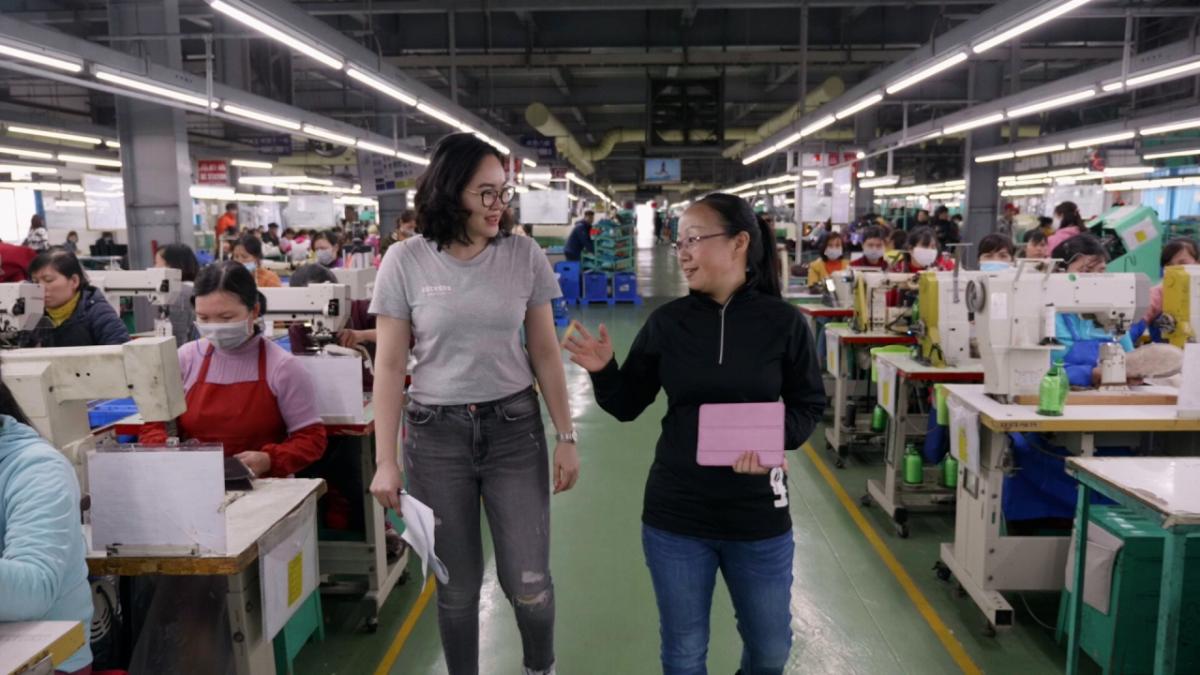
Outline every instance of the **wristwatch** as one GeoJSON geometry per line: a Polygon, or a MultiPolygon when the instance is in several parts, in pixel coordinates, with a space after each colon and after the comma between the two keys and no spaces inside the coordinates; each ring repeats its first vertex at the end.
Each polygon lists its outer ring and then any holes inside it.
{"type": "Polygon", "coordinates": [[[556,438],[557,442],[562,443],[578,444],[578,435],[577,431],[572,431],[568,433],[557,433],[556,438]]]}

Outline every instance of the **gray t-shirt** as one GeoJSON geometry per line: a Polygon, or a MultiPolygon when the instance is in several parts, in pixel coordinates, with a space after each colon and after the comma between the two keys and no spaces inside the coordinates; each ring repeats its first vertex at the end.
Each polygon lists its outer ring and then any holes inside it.
{"type": "Polygon", "coordinates": [[[461,261],[444,251],[439,252],[435,243],[420,236],[390,246],[379,269],[370,313],[410,321],[415,338],[411,396],[426,405],[458,405],[499,400],[532,386],[534,373],[520,336],[527,309],[544,305],[562,294],[548,259],[532,238],[514,236],[497,239],[473,260],[461,261]]]}

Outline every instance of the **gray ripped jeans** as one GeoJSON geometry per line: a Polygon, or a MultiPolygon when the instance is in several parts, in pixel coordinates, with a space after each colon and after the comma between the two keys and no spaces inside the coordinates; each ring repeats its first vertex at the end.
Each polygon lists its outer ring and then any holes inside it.
{"type": "Polygon", "coordinates": [[[435,511],[436,552],[449,571],[450,583],[438,585],[438,622],[449,675],[476,675],[479,671],[479,604],[484,567],[480,512],[481,499],[493,537],[499,584],[514,608],[523,648],[526,673],[553,673],[555,659],[553,645],[555,602],[549,567],[549,467],[547,445],[538,396],[531,388],[502,400],[471,405],[427,406],[411,400],[406,408],[404,458],[410,493],[435,511]]]}

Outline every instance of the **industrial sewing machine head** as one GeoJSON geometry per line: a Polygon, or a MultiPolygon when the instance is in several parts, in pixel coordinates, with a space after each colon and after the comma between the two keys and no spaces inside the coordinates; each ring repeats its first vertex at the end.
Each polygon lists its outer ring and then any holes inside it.
{"type": "Polygon", "coordinates": [[[40,285],[32,283],[0,283],[0,348],[18,346],[18,338],[21,332],[33,330],[44,315],[44,292],[40,285]]]}
{"type": "Polygon", "coordinates": [[[910,273],[893,273],[860,270],[855,274],[852,328],[858,332],[887,332],[904,334],[908,332],[912,306],[916,300],[917,276],[910,273]]]}
{"type": "Polygon", "coordinates": [[[994,273],[955,270],[951,272],[926,271],[919,274],[917,319],[913,322],[912,332],[918,339],[918,361],[937,367],[958,366],[971,359],[972,322],[966,301],[967,286],[971,281],[994,273]]]}
{"type": "Polygon", "coordinates": [[[62,451],[77,466],[81,465],[87,450],[96,444],[88,423],[88,401],[132,397],[143,420],[149,422],[173,420],[187,410],[175,339],[168,336],[136,339],[123,345],[107,346],[6,350],[0,353],[0,371],[3,381],[39,433],[62,451]]]}
{"type": "Polygon", "coordinates": [[[158,310],[155,322],[155,335],[162,337],[172,336],[172,329],[170,321],[170,306],[178,301],[182,288],[182,271],[171,268],[152,268],[138,271],[112,270],[88,272],[89,282],[104,294],[109,303],[120,313],[121,298],[132,297],[144,297],[158,310]]]}
{"type": "Polygon", "coordinates": [[[1182,348],[1188,342],[1200,342],[1200,264],[1199,265],[1173,266],[1165,269],[1163,281],[1163,304],[1162,313],[1155,322],[1164,337],[1169,343],[1182,348]]]}
{"type": "Polygon", "coordinates": [[[850,307],[853,302],[854,280],[854,272],[851,268],[842,271],[836,272],[826,279],[821,289],[824,304],[829,307],[842,308],[850,307]]]}
{"type": "Polygon", "coordinates": [[[264,288],[260,290],[266,300],[266,308],[262,315],[266,328],[266,334],[270,336],[286,330],[287,326],[300,322],[308,327],[314,340],[322,348],[337,341],[337,334],[349,321],[351,309],[350,287],[343,284],[312,284],[301,288],[264,288]],[[274,324],[283,324],[282,330],[274,324]]]}
{"type": "Polygon", "coordinates": [[[339,283],[350,287],[350,301],[371,300],[374,286],[377,275],[377,269],[373,267],[359,267],[357,268],[338,268],[332,270],[339,283]]]}
{"type": "MultiPolygon", "coordinates": [[[[1049,368],[1051,352],[1062,347],[1056,336],[1056,314],[1076,313],[1088,316],[1119,338],[1142,316],[1149,304],[1150,281],[1145,275],[1128,273],[1088,274],[1038,272],[1033,269],[1039,261],[1021,260],[1016,271],[991,273],[974,280],[967,285],[967,309],[974,313],[980,353],[985,372],[985,392],[1006,401],[1018,395],[1037,393],[1041,378],[1049,368]]],[[[1125,386],[1124,354],[1118,343],[1101,349],[1102,386],[1125,386]]]]}

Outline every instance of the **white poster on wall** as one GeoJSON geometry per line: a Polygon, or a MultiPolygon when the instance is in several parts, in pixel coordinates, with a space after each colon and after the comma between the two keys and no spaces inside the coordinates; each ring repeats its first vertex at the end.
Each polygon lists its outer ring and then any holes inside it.
{"type": "Polygon", "coordinates": [[[86,206],[87,228],[94,231],[122,231],[126,229],[126,216],[123,189],[123,182],[120,176],[85,174],[82,181],[86,206]]]}
{"type": "Polygon", "coordinates": [[[823,222],[832,218],[832,199],[827,189],[829,184],[821,186],[803,189],[803,203],[802,218],[804,222],[823,222]]]}
{"type": "Polygon", "coordinates": [[[42,192],[43,209],[47,228],[51,230],[78,231],[87,229],[87,221],[84,198],[77,194],[71,195],[42,192]]]}
{"type": "Polygon", "coordinates": [[[1065,201],[1071,201],[1077,204],[1080,213],[1085,221],[1100,215],[1104,212],[1105,191],[1098,183],[1088,185],[1057,185],[1049,189],[1043,208],[1045,216],[1053,216],[1052,210],[1059,204],[1065,201]]]}
{"type": "Polygon", "coordinates": [[[342,212],[340,208],[332,202],[334,197],[330,195],[308,196],[293,195],[284,210],[283,215],[286,227],[313,229],[321,230],[330,228],[337,224],[338,217],[342,212]]]}
{"type": "Polygon", "coordinates": [[[566,224],[570,217],[570,204],[566,191],[558,190],[531,190],[519,196],[519,219],[522,224],[566,224]]]}
{"type": "Polygon", "coordinates": [[[836,169],[832,171],[831,210],[831,216],[834,224],[849,224],[852,216],[851,192],[852,186],[852,167],[847,166],[842,168],[836,169]]]}

